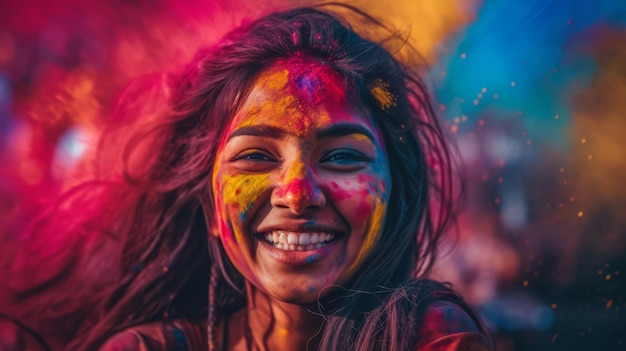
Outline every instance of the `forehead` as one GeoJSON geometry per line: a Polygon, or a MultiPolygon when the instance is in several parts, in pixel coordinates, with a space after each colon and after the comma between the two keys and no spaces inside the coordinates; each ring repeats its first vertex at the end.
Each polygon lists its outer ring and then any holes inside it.
{"type": "Polygon", "coordinates": [[[250,92],[244,102],[242,107],[232,121],[230,131],[240,127],[263,124],[284,129],[293,134],[303,136],[307,134],[313,129],[323,128],[336,123],[355,123],[367,126],[374,131],[373,124],[364,109],[356,107],[358,100],[353,88],[348,84],[342,76],[331,67],[317,60],[296,58],[288,60],[280,60],[261,73],[254,83],[250,92]]]}

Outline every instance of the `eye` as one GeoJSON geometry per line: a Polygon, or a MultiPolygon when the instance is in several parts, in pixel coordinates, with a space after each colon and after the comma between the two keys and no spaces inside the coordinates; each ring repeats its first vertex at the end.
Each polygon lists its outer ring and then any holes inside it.
{"type": "Polygon", "coordinates": [[[235,159],[254,161],[271,161],[271,158],[264,154],[260,152],[251,152],[240,155],[235,159]]]}
{"type": "Polygon", "coordinates": [[[273,155],[266,151],[258,149],[253,149],[241,152],[231,159],[231,162],[235,163],[239,168],[244,170],[251,171],[261,171],[272,167],[278,161],[273,155]]]}
{"type": "Polygon", "coordinates": [[[339,149],[333,150],[325,154],[320,161],[326,167],[340,171],[350,171],[360,169],[366,166],[366,163],[373,162],[373,158],[359,151],[352,149],[347,149],[339,149]]]}

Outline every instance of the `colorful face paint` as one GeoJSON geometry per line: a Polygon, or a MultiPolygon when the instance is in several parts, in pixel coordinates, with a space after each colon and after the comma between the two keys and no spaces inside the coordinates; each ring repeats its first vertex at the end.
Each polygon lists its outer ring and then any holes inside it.
{"type": "Polygon", "coordinates": [[[308,303],[316,300],[325,287],[345,283],[362,264],[376,244],[383,226],[391,188],[388,163],[382,138],[371,118],[349,103],[356,100],[340,75],[322,63],[300,58],[278,62],[260,75],[243,105],[226,130],[219,148],[212,182],[220,238],[230,259],[245,278],[272,297],[296,303],[308,303]]]}

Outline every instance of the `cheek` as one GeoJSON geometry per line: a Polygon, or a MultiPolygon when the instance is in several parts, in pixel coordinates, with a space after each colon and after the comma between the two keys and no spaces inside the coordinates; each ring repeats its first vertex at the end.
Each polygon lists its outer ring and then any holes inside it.
{"type": "Polygon", "coordinates": [[[389,197],[387,189],[388,180],[375,174],[361,174],[356,177],[345,179],[336,179],[330,183],[329,189],[332,199],[336,203],[343,209],[344,215],[350,218],[359,219],[369,218],[375,210],[377,208],[387,203],[389,197]]]}
{"type": "Polygon", "coordinates": [[[353,236],[350,240],[350,250],[354,256],[349,267],[344,274],[347,279],[362,263],[367,257],[373,248],[382,229],[389,197],[388,190],[388,180],[375,174],[361,174],[355,178],[332,182],[331,186],[333,197],[344,217],[350,224],[353,236]]]}
{"type": "Polygon", "coordinates": [[[220,225],[220,235],[225,246],[228,245],[233,245],[237,246],[248,241],[244,229],[244,224],[248,216],[249,211],[252,209],[259,198],[269,188],[270,182],[268,176],[258,175],[234,175],[224,174],[217,177],[214,186],[214,190],[216,201],[216,208],[220,225]]]}
{"type": "Polygon", "coordinates": [[[268,176],[254,175],[235,175],[223,174],[217,176],[213,187],[216,198],[216,207],[221,241],[231,261],[240,272],[249,279],[254,276],[250,270],[251,254],[250,240],[245,230],[245,222],[248,216],[248,212],[253,208],[258,199],[269,187],[270,182],[268,176]]]}
{"type": "MultiPolygon", "coordinates": [[[[268,175],[227,175],[221,176],[221,182],[218,181],[215,188],[216,192],[221,198],[221,204],[218,202],[218,207],[222,212],[227,213],[231,216],[235,213],[239,215],[239,220],[244,222],[247,218],[247,214],[254,206],[257,200],[269,187],[270,183],[268,175]]],[[[234,218],[230,218],[233,220],[237,220],[234,218]]]]}

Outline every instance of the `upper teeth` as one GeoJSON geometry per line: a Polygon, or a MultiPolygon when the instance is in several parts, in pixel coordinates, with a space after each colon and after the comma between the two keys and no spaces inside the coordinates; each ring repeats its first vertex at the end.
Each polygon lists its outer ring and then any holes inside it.
{"type": "Polygon", "coordinates": [[[277,248],[285,250],[297,250],[299,251],[312,250],[320,247],[327,242],[332,240],[336,234],[323,232],[290,232],[277,230],[265,234],[265,239],[276,246],[277,248]]]}

